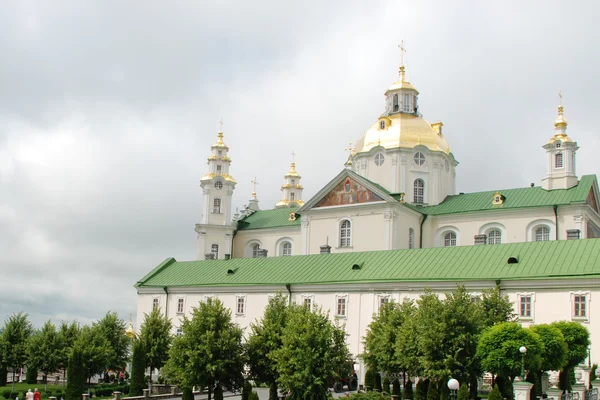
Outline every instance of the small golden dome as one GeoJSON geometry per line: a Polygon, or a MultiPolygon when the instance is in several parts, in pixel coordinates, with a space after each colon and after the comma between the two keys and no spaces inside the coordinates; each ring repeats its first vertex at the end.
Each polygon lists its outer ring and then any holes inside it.
{"type": "Polygon", "coordinates": [[[417,95],[419,93],[417,89],[409,82],[405,80],[405,67],[402,65],[400,68],[399,80],[393,84],[387,89],[386,94],[391,91],[402,89],[412,90],[416,92],[417,95]]]}
{"type": "Polygon", "coordinates": [[[225,145],[223,141],[223,133],[222,131],[218,133],[218,138],[217,142],[210,148],[221,148],[228,149],[228,146],[225,145]]]}
{"type": "Polygon", "coordinates": [[[567,121],[564,117],[563,112],[563,106],[561,105],[559,105],[558,110],[558,116],[554,124],[555,127],[560,128],[566,128],[567,126],[567,121]]]}
{"type": "Polygon", "coordinates": [[[284,176],[285,178],[290,177],[300,177],[296,170],[295,162],[292,162],[290,166],[290,169],[288,173],[284,176]]]}
{"type": "Polygon", "coordinates": [[[412,114],[399,113],[390,115],[386,117],[390,122],[389,126],[385,129],[381,131],[379,121],[375,123],[361,136],[356,145],[357,153],[366,152],[379,145],[387,149],[396,148],[413,148],[419,145],[423,145],[433,151],[441,151],[447,154],[451,151],[448,143],[442,135],[437,133],[435,129],[427,121],[412,114]]]}

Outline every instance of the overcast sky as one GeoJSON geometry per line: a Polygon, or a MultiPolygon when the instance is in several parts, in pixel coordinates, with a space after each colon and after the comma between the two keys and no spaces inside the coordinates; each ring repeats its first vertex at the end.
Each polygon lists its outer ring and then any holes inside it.
{"type": "Polygon", "coordinates": [[[261,207],[270,209],[280,198],[280,188],[294,150],[306,201],[341,170],[348,154],[343,150],[383,113],[385,89],[397,79],[400,40],[405,40],[407,77],[420,91],[420,111],[429,122],[444,121],[444,133],[458,162],[457,190],[465,192],[528,186],[531,181],[539,184],[545,172],[544,143],[552,136],[559,89],[563,92],[569,135],[579,142],[577,174],[598,174],[598,133],[600,41],[597,25],[599,1],[365,1],[147,1],[13,0],[0,5],[0,320],[19,310],[28,313],[37,327],[46,319],[91,322],[113,309],[126,321],[136,306],[135,282],[167,257],[192,261],[196,252],[195,224],[201,213],[199,178],[207,172],[206,160],[223,117],[226,144],[230,147],[231,173],[238,181],[233,203],[240,207],[247,203],[256,176],[261,207]]]}

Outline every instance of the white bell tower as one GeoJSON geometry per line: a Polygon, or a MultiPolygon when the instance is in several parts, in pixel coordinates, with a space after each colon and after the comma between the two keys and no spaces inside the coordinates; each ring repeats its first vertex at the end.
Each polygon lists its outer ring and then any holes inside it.
{"type": "Polygon", "coordinates": [[[300,183],[301,177],[296,171],[296,166],[294,158],[296,154],[292,152],[292,161],[288,173],[284,176],[285,182],[281,187],[282,199],[276,204],[276,208],[291,207],[301,207],[304,203],[302,199],[302,194],[303,188],[300,183]]]}
{"type": "Polygon", "coordinates": [[[197,259],[225,259],[230,257],[232,253],[232,240],[234,228],[232,222],[231,207],[233,191],[237,182],[229,173],[231,160],[228,156],[228,148],[223,141],[223,134],[222,130],[218,134],[218,141],[211,147],[211,154],[208,158],[208,173],[200,179],[200,185],[203,192],[202,211],[200,222],[194,227],[198,235],[197,259]]]}
{"type": "Polygon", "coordinates": [[[542,147],[546,150],[547,158],[547,175],[542,181],[542,187],[547,190],[560,189],[567,189],[577,185],[578,181],[576,173],[576,161],[575,156],[578,149],[577,143],[566,134],[567,122],[563,114],[562,100],[558,108],[558,117],[555,122],[555,135],[542,147]]]}

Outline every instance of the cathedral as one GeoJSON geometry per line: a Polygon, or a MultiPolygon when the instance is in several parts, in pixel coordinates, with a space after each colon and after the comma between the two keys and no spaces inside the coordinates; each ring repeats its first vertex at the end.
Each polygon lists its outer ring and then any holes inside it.
{"type": "Polygon", "coordinates": [[[281,187],[281,199],[273,208],[260,209],[255,190],[243,212],[233,214],[231,201],[236,182],[230,173],[231,160],[221,131],[208,159],[208,173],[199,181],[203,191],[203,209],[200,222],[195,229],[198,235],[198,259],[215,259],[306,255],[310,254],[441,247],[589,238],[600,238],[600,222],[597,179],[594,175],[578,177],[576,173],[577,142],[567,135],[567,124],[561,103],[554,126],[554,132],[542,147],[546,154],[547,172],[538,186],[470,193],[456,193],[455,179],[459,163],[452,152],[443,131],[443,122],[428,123],[419,112],[418,91],[405,77],[405,66],[400,65],[398,80],[385,91],[384,112],[357,140],[343,170],[307,201],[303,201],[303,188],[296,164],[292,162],[281,187]]]}
{"type": "MultiPolygon", "coordinates": [[[[401,64],[399,78],[385,92],[384,112],[363,132],[353,146],[344,168],[313,196],[305,201],[300,175],[293,160],[283,179],[280,201],[271,208],[260,208],[255,190],[242,212],[232,213],[232,195],[236,185],[223,132],[219,132],[208,158],[208,172],[200,180],[203,196],[201,217],[195,228],[198,237],[197,260],[183,262],[168,257],[136,283],[138,328],[145,314],[158,307],[173,323],[173,335],[181,334],[181,322],[202,300],[218,297],[231,312],[232,318],[248,335],[250,324],[261,318],[271,296],[281,291],[290,301],[310,307],[318,306],[345,327],[349,351],[354,355],[360,383],[364,382],[363,337],[380,306],[387,301],[416,300],[427,288],[441,296],[463,284],[475,302],[486,288],[498,287],[510,299],[519,322],[525,326],[562,320],[576,321],[589,328],[592,339],[600,334],[600,307],[593,307],[592,298],[600,295],[600,224],[598,184],[596,175],[576,176],[577,142],[567,135],[567,123],[561,103],[554,126],[540,152],[540,160],[545,152],[547,171],[538,184],[529,187],[456,194],[455,183],[458,163],[444,135],[442,122],[427,123],[419,113],[418,90],[405,79],[405,68],[401,64]]],[[[590,355],[600,354],[600,343],[592,343],[590,355]]]]}

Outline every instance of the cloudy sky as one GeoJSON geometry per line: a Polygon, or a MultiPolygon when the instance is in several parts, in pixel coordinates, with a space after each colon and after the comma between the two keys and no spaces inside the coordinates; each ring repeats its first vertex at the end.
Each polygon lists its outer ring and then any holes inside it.
{"type": "Polygon", "coordinates": [[[2,2],[0,13],[0,319],[24,310],[38,327],[45,319],[90,322],[113,309],[125,319],[135,310],[135,281],[168,256],[187,261],[195,258],[195,225],[201,211],[199,179],[205,172],[209,147],[215,141],[221,117],[232,161],[231,172],[238,182],[233,202],[240,207],[247,203],[256,176],[261,207],[270,208],[279,198],[279,188],[294,151],[305,189],[305,201],[342,169],[349,141],[355,142],[383,111],[385,89],[397,78],[400,39],[406,42],[407,77],[420,91],[420,110],[428,121],[444,121],[444,132],[459,163],[457,189],[464,192],[519,187],[540,182],[546,169],[542,144],[552,135],[559,90],[563,92],[570,135],[579,142],[578,175],[597,173],[599,86],[596,70],[600,62],[600,39],[596,19],[600,9],[598,1],[383,1],[144,1],[15,0],[2,2]]]}

